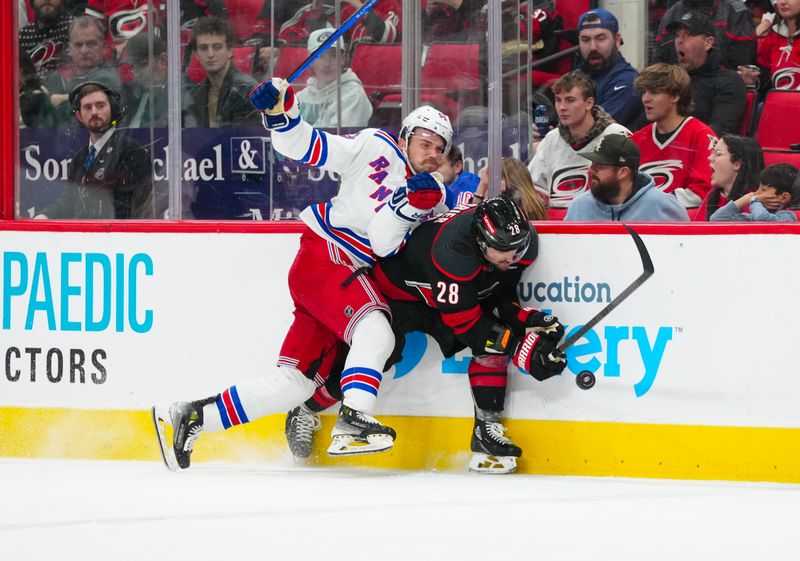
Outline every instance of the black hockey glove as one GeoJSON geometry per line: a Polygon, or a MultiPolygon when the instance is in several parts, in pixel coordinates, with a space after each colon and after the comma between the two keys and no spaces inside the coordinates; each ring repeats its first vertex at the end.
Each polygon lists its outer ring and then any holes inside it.
{"type": "Polygon", "coordinates": [[[533,333],[540,335],[557,342],[564,336],[564,329],[556,316],[550,314],[546,314],[537,309],[531,308],[521,308],[517,318],[525,325],[526,330],[526,334],[533,333]]]}
{"type": "Polygon", "coordinates": [[[540,382],[561,373],[567,365],[566,356],[556,349],[557,342],[545,336],[541,336],[534,333],[529,333],[522,340],[512,356],[512,363],[522,371],[531,375],[540,382]]]}

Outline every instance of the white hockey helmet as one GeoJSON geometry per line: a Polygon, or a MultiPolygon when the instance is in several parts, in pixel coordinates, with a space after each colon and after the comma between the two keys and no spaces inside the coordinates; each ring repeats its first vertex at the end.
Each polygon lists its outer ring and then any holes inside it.
{"type": "Polygon", "coordinates": [[[453,131],[451,123],[448,116],[430,106],[423,105],[408,114],[402,123],[402,125],[400,137],[404,139],[407,147],[414,130],[418,127],[424,128],[433,132],[441,137],[445,142],[444,155],[448,154],[452,145],[453,131]]]}

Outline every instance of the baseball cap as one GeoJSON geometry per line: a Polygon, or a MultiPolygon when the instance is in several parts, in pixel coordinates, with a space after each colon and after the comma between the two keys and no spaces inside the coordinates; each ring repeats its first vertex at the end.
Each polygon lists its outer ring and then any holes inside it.
{"type": "Polygon", "coordinates": [[[712,36],[715,34],[713,21],[705,15],[699,12],[693,11],[689,11],[682,15],[680,19],[670,23],[667,27],[667,31],[674,32],[681,27],[685,28],[690,35],[699,35],[712,36]]]}
{"type": "Polygon", "coordinates": [[[579,155],[593,162],[603,165],[609,165],[619,167],[626,166],[635,172],[638,171],[640,160],[640,151],[637,145],[628,137],[622,134],[614,133],[600,138],[593,150],[589,151],[580,152],[579,155]]]}
{"type": "Polygon", "coordinates": [[[578,32],[584,29],[589,29],[600,28],[609,30],[613,34],[619,33],[619,24],[617,19],[610,11],[600,8],[587,11],[580,16],[577,27],[578,32]]]}
{"type": "MultiPolygon", "coordinates": [[[[333,33],[336,30],[332,28],[324,28],[313,31],[309,36],[307,47],[309,52],[312,52],[326,41],[333,33]]],[[[343,40],[340,36],[336,42],[337,47],[344,51],[345,47],[343,40]]]]}
{"type": "MultiPolygon", "coordinates": [[[[151,55],[149,48],[148,34],[145,31],[132,37],[127,41],[125,49],[127,62],[133,65],[143,66],[149,62],[151,55]]],[[[153,35],[153,47],[152,56],[154,57],[166,52],[166,45],[163,39],[157,35],[153,35]]]]}

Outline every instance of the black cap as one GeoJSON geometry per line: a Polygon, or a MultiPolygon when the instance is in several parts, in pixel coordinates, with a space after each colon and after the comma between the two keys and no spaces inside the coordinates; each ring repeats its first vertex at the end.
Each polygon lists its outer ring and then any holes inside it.
{"type": "MultiPolygon", "coordinates": [[[[141,32],[129,39],[126,44],[125,51],[128,63],[137,66],[144,66],[149,62],[151,55],[148,34],[145,32],[141,32]]],[[[154,57],[166,52],[166,43],[157,35],[153,35],[152,56],[154,57]]]]}
{"type": "Polygon", "coordinates": [[[629,167],[634,173],[638,171],[640,160],[640,151],[637,145],[628,137],[622,134],[614,133],[600,138],[592,151],[579,152],[579,155],[593,162],[603,165],[609,165],[619,167],[629,167]]]}
{"type": "Polygon", "coordinates": [[[690,35],[697,35],[714,36],[715,34],[713,21],[708,17],[700,12],[692,11],[688,11],[682,15],[680,19],[671,23],[667,26],[667,30],[674,33],[678,28],[685,28],[690,35]]]}

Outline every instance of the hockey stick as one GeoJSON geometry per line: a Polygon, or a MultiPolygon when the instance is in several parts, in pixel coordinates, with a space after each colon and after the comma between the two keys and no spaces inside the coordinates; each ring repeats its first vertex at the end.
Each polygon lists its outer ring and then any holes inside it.
{"type": "Polygon", "coordinates": [[[651,258],[643,241],[637,233],[631,228],[625,224],[622,224],[631,235],[636,245],[643,267],[643,273],[586,323],[558,346],[557,350],[563,353],[604,318],[643,284],[654,272],[654,267],[651,258]]]}
{"type": "Polygon", "coordinates": [[[365,4],[354,13],[316,49],[286,78],[286,81],[291,84],[305,72],[310,65],[317,59],[361,18],[375,6],[377,0],[368,0],[365,4]]]}

